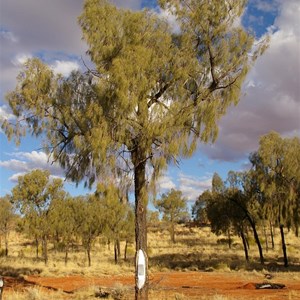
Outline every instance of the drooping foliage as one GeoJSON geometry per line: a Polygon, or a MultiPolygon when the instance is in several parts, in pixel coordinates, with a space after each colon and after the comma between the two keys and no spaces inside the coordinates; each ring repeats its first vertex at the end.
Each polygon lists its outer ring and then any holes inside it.
{"type": "Polygon", "coordinates": [[[284,138],[274,131],[261,137],[258,151],[254,153],[250,156],[250,161],[252,162],[254,170],[256,174],[260,189],[264,196],[262,204],[265,209],[265,213],[266,217],[271,219],[271,221],[275,221],[280,228],[282,240],[282,246],[284,257],[285,266],[288,266],[288,260],[285,242],[284,231],[284,227],[293,227],[297,236],[299,233],[299,206],[300,166],[300,141],[298,137],[284,138]]]}

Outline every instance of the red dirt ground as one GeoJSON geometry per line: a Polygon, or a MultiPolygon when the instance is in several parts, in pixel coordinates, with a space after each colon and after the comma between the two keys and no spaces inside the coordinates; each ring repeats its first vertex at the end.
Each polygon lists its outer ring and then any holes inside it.
{"type": "MultiPolygon", "coordinates": [[[[150,294],[149,299],[157,299],[155,295],[160,294],[166,299],[166,297],[173,299],[175,294],[181,294],[186,296],[191,299],[197,299],[205,297],[212,297],[215,295],[220,295],[234,299],[262,299],[269,300],[300,299],[300,280],[286,275],[281,280],[280,275],[276,275],[268,282],[284,284],[286,288],[275,290],[257,290],[254,284],[266,282],[263,275],[247,275],[236,273],[216,273],[194,272],[166,272],[164,273],[154,273],[150,275],[150,294]]],[[[19,280],[7,277],[5,278],[7,294],[12,288],[15,290],[22,290],[29,286],[36,285],[51,289],[64,291],[70,295],[80,289],[90,286],[99,286],[105,288],[112,288],[118,284],[131,291],[132,295],[134,290],[134,275],[129,275],[120,276],[104,276],[94,277],[72,276],[60,278],[32,276],[26,276],[25,279],[19,280]]]]}

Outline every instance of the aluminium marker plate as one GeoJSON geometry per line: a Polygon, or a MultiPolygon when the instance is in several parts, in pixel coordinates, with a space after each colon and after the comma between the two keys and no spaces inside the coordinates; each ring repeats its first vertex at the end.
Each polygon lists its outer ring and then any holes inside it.
{"type": "Polygon", "coordinates": [[[142,289],[146,281],[146,258],[144,253],[143,250],[139,249],[137,253],[137,285],[138,289],[142,289]]]}

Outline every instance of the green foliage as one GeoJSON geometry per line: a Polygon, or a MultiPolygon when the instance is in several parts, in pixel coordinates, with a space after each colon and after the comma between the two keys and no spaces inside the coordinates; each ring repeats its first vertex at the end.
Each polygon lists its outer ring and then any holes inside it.
{"type": "Polygon", "coordinates": [[[118,188],[112,184],[103,185],[99,184],[97,189],[95,201],[99,202],[99,209],[101,212],[102,218],[104,222],[102,220],[103,226],[103,231],[108,239],[119,240],[123,234],[125,235],[132,236],[134,234],[133,219],[132,209],[129,207],[128,203],[124,203],[120,201],[118,188]],[[126,222],[130,220],[130,223],[126,222]]]}
{"type": "Polygon", "coordinates": [[[157,209],[163,214],[163,220],[167,221],[170,225],[170,229],[171,237],[172,242],[175,242],[175,237],[174,228],[175,224],[179,222],[180,220],[188,218],[187,204],[186,202],[187,200],[183,197],[182,192],[174,189],[171,189],[168,193],[164,194],[162,194],[161,199],[155,201],[154,204],[157,209]]]}
{"type": "Polygon", "coordinates": [[[47,263],[47,243],[48,237],[51,232],[51,225],[49,211],[52,201],[64,198],[66,194],[63,188],[63,183],[61,179],[50,179],[50,171],[44,171],[37,169],[28,173],[23,176],[19,176],[17,185],[12,190],[12,194],[11,201],[20,212],[23,217],[22,221],[23,223],[21,227],[29,233],[37,241],[42,239],[45,263],[47,263]]]}
{"type": "Polygon", "coordinates": [[[180,1],[160,1],[162,7],[169,7],[176,17],[181,29],[177,35],[173,34],[169,25],[156,15],[147,11],[130,11],[117,8],[105,0],[86,0],[79,22],[83,32],[83,37],[89,46],[88,53],[96,68],[87,74],[73,72],[68,79],[54,74],[49,67],[36,58],[26,62],[19,76],[17,88],[7,95],[7,99],[14,112],[19,118],[14,125],[4,121],[2,126],[9,138],[15,137],[18,141],[24,133],[24,123],[34,136],[46,132],[46,147],[67,171],[68,177],[77,182],[87,177],[89,186],[110,166],[124,167],[124,161],[115,158],[122,155],[128,163],[125,167],[134,162],[134,152],[138,150],[141,154],[141,160],[151,160],[154,171],[159,172],[180,155],[189,156],[195,151],[197,138],[205,142],[217,138],[217,122],[230,104],[238,102],[242,82],[252,62],[249,58],[254,38],[241,28],[233,25],[235,20],[243,11],[246,1],[192,1],[189,5],[180,1]]]}
{"type": "Polygon", "coordinates": [[[286,138],[282,138],[277,132],[273,132],[261,137],[258,151],[250,156],[260,189],[265,196],[262,203],[265,213],[271,220],[288,226],[290,223],[294,228],[297,233],[300,225],[299,212],[300,160],[300,141],[298,137],[286,138]]]}
{"type": "MultiPolygon", "coordinates": [[[[3,237],[4,235],[5,246],[5,250],[4,248],[3,252],[7,257],[8,253],[8,236],[13,227],[15,218],[13,207],[10,201],[10,197],[11,196],[7,195],[3,197],[0,197],[0,240],[2,235],[3,237]]],[[[2,256],[1,254],[0,252],[0,256],[2,256]]],[[[0,247],[1,249],[1,244],[0,247]]]]}

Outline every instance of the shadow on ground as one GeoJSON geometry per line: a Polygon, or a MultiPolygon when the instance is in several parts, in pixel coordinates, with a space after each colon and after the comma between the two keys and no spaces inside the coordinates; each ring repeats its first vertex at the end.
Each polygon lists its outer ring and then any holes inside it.
{"type": "Polygon", "coordinates": [[[40,274],[42,270],[37,268],[20,268],[6,267],[8,266],[2,267],[0,265],[0,276],[6,277],[21,278],[25,275],[38,275],[40,274]]]}
{"type": "Polygon", "coordinates": [[[161,268],[165,268],[178,271],[183,270],[197,271],[198,270],[207,272],[217,270],[224,270],[228,269],[233,270],[245,270],[249,271],[258,270],[266,270],[272,272],[300,272],[300,265],[296,264],[290,263],[289,267],[284,267],[283,262],[273,261],[267,261],[264,266],[257,262],[252,261],[247,263],[243,260],[228,256],[224,257],[223,256],[211,258],[207,258],[201,259],[201,255],[198,253],[194,254],[164,254],[150,257],[149,262],[149,266],[158,266],[161,268]]]}

